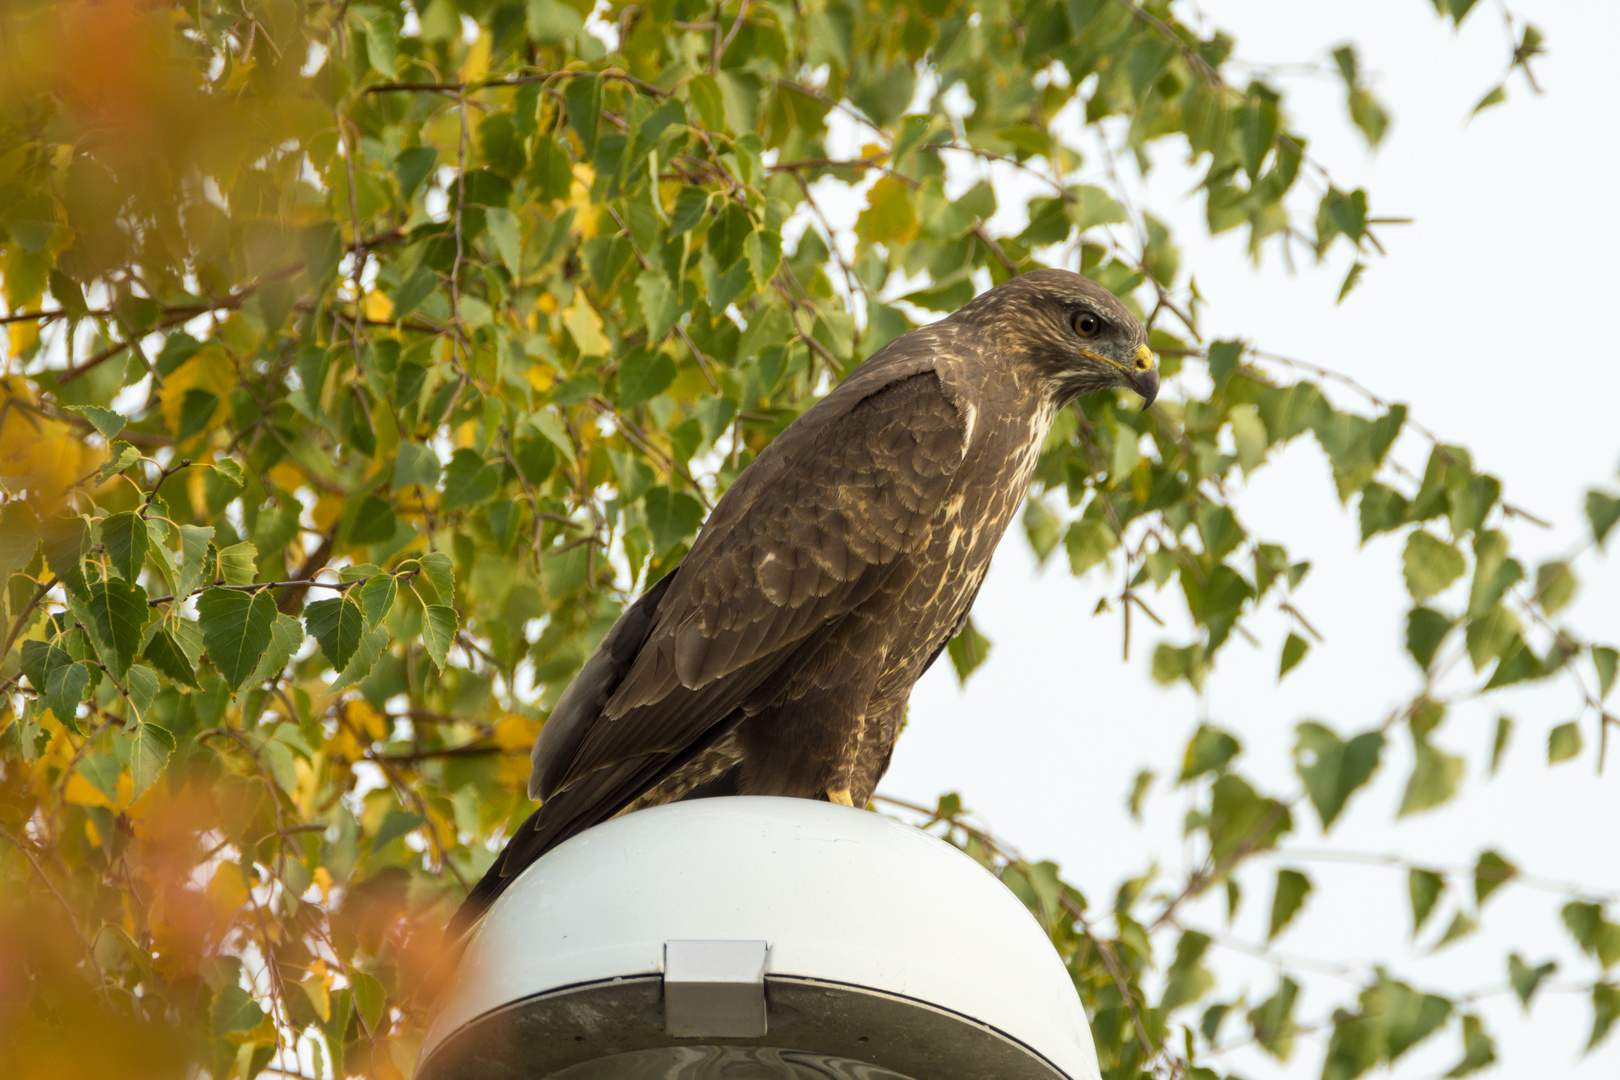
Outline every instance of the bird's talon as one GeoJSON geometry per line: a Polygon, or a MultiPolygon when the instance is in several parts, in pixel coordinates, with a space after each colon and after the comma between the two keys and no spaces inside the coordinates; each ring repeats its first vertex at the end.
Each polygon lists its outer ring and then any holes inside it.
{"type": "Polygon", "coordinates": [[[834,790],[828,790],[827,795],[828,801],[849,807],[853,807],[854,805],[850,789],[845,788],[834,790]]]}

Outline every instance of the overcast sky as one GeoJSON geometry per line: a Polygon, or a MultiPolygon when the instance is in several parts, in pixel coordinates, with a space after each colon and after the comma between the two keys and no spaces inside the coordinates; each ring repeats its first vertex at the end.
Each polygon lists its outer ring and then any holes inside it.
{"type": "MultiPolygon", "coordinates": [[[[1140,190],[1144,204],[1173,222],[1208,306],[1206,329],[1346,372],[1383,396],[1410,404],[1414,420],[1474,451],[1476,464],[1504,479],[1506,497],[1556,525],[1513,529],[1514,541],[1534,559],[1569,550],[1584,535],[1580,506],[1586,486],[1613,481],[1620,458],[1620,352],[1601,317],[1617,291],[1616,126],[1610,112],[1613,43],[1620,39],[1620,4],[1523,0],[1512,5],[1545,31],[1550,52],[1536,67],[1546,95],[1535,98],[1515,75],[1507,104],[1468,121],[1471,106],[1501,75],[1507,51],[1498,7],[1481,3],[1459,37],[1436,19],[1427,0],[1204,0],[1200,10],[1236,36],[1238,57],[1257,64],[1328,60],[1331,47],[1353,39],[1395,123],[1381,151],[1372,156],[1344,121],[1343,87],[1335,78],[1285,77],[1292,117],[1343,186],[1366,185],[1374,214],[1414,217],[1414,225],[1381,230],[1389,257],[1371,260],[1363,285],[1340,307],[1334,304],[1345,261],[1290,276],[1273,251],[1256,272],[1237,233],[1205,242],[1191,177],[1169,154],[1140,190]]],[[[1262,648],[1232,643],[1202,695],[1156,686],[1147,675],[1154,640],[1191,640],[1176,591],[1159,594],[1155,610],[1178,617],[1162,635],[1138,618],[1129,662],[1122,661],[1119,616],[1091,616],[1104,581],[1074,581],[1056,560],[1042,575],[1016,528],[1003,545],[974,614],[995,650],[964,693],[943,664],[920,683],[883,792],[927,803],[950,789],[1031,858],[1053,858],[1105,910],[1118,882],[1156,863],[1172,882],[1188,868],[1179,832],[1187,798],[1170,787],[1186,737],[1205,718],[1245,741],[1244,767],[1282,795],[1298,789],[1289,758],[1293,725],[1314,717],[1345,733],[1377,726],[1418,684],[1400,643],[1405,609],[1397,537],[1358,548],[1354,512],[1338,505],[1321,451],[1307,436],[1254,478],[1237,500],[1245,521],[1316,565],[1296,601],[1326,639],[1280,687],[1274,674],[1285,621],[1266,615],[1249,623],[1262,648]],[[1123,810],[1132,777],[1143,766],[1159,773],[1142,826],[1123,810]]],[[[1470,761],[1464,797],[1440,811],[1392,824],[1412,758],[1404,731],[1393,739],[1377,781],[1359,794],[1326,841],[1306,809],[1288,847],[1397,855],[1440,867],[1470,865],[1483,847],[1496,847],[1527,872],[1620,895],[1620,783],[1596,774],[1593,753],[1551,769],[1544,762],[1547,730],[1575,717],[1579,699],[1557,681],[1452,712],[1435,742],[1470,761]],[[1488,745],[1499,710],[1518,721],[1504,770],[1487,782],[1488,745]]],[[[1404,869],[1261,859],[1244,877],[1248,902],[1230,936],[1242,942],[1263,940],[1275,864],[1311,873],[1318,891],[1278,949],[1325,966],[1383,961],[1414,986],[1460,992],[1504,987],[1507,953],[1560,961],[1559,979],[1591,981],[1597,966],[1573,950],[1557,919],[1565,897],[1515,886],[1491,898],[1480,935],[1431,957],[1426,950],[1453,915],[1456,886],[1413,950],[1404,869]]],[[[1586,996],[1552,992],[1539,996],[1528,1019],[1506,993],[1481,1000],[1509,1077],[1612,1078],[1620,1073],[1620,1035],[1580,1062],[1592,1014],[1586,996]]],[[[1573,619],[1589,637],[1620,638],[1617,561],[1588,551],[1578,566],[1585,590],[1573,619]]],[[[1326,1037],[1302,1037],[1287,1067],[1244,1049],[1221,1061],[1249,1078],[1318,1076],[1326,1037]]],[[[1220,947],[1210,951],[1228,994],[1248,986],[1252,1005],[1272,993],[1271,967],[1220,947]]],[[[1296,1017],[1318,1021],[1356,990],[1326,972],[1309,979],[1296,1017]]],[[[1403,1059],[1400,1077],[1442,1074],[1458,1057],[1455,1028],[1403,1059]]],[[[1212,898],[1188,914],[1198,927],[1225,931],[1224,902],[1212,898]]],[[[1420,469],[1428,446],[1409,436],[1396,452],[1420,469]]]]}

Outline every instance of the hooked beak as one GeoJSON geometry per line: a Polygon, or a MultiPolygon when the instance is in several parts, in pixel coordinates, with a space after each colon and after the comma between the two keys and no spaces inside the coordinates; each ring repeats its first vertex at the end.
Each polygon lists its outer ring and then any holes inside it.
{"type": "Polygon", "coordinates": [[[1125,373],[1127,384],[1144,399],[1143,411],[1153,405],[1160,387],[1160,377],[1157,369],[1156,358],[1147,345],[1143,344],[1138,349],[1133,369],[1125,373]]]}

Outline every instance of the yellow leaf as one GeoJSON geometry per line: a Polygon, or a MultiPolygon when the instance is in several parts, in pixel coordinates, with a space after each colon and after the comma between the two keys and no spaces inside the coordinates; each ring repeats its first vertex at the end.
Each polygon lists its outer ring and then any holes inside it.
{"type": "MultiPolygon", "coordinates": [[[[180,414],[187,391],[194,389],[205,390],[222,398],[235,384],[235,372],[225,351],[219,345],[209,345],[200,349],[168,376],[159,394],[160,408],[170,433],[178,433],[180,426],[180,414]]],[[[223,419],[223,410],[217,410],[209,426],[223,419]]]]}
{"type": "Polygon", "coordinates": [[[294,492],[305,484],[305,471],[293,461],[284,459],[269,470],[269,477],[281,489],[288,492],[294,492]]]}
{"type": "Polygon", "coordinates": [[[504,788],[514,791],[526,791],[531,771],[531,764],[527,756],[511,755],[500,755],[497,759],[496,770],[498,783],[504,788]]]}
{"type": "Polygon", "coordinates": [[[98,848],[102,846],[102,840],[99,831],[94,824],[93,820],[87,816],[85,820],[85,833],[92,846],[98,848]]]}
{"type": "Polygon", "coordinates": [[[573,226],[582,239],[590,239],[598,233],[600,215],[592,204],[590,197],[590,191],[595,179],[594,171],[588,164],[580,163],[573,167],[574,180],[570,188],[569,205],[574,209],[573,226]]]}
{"type": "Polygon", "coordinates": [[[13,487],[27,489],[37,512],[54,507],[76,482],[90,474],[105,457],[104,449],[92,446],[70,425],[30,410],[38,402],[32,388],[21,376],[0,380],[0,475],[13,481],[13,487]]]}
{"type": "Polygon", "coordinates": [[[363,311],[365,318],[382,321],[390,320],[394,306],[392,300],[377,290],[373,290],[364,297],[363,311]]]}
{"type": "Polygon", "coordinates": [[[543,392],[549,389],[556,382],[555,373],[548,367],[533,365],[524,370],[524,378],[535,390],[543,392]]]}
{"type": "Polygon", "coordinates": [[[467,83],[481,81],[488,74],[492,45],[492,36],[487,29],[482,31],[477,39],[471,45],[459,73],[461,81],[467,83]]]}
{"type": "Polygon", "coordinates": [[[868,194],[868,206],[858,217],[856,226],[858,234],[869,243],[903,243],[913,238],[919,228],[909,189],[901,182],[889,176],[884,176],[873,185],[868,194]]]}
{"type": "Polygon", "coordinates": [[[235,914],[246,900],[248,891],[239,866],[232,862],[223,862],[216,869],[206,889],[206,895],[212,905],[221,915],[229,917],[235,914]]]}
{"type": "Polygon", "coordinates": [[[380,740],[387,736],[389,728],[385,717],[366,701],[362,698],[352,697],[343,702],[344,718],[351,727],[362,732],[372,740],[380,740]]]}
{"type": "Polygon", "coordinates": [[[330,1018],[330,999],[327,987],[323,979],[317,974],[313,974],[298,984],[303,991],[323,1023],[327,1022],[330,1018]]]}
{"type": "Polygon", "coordinates": [[[338,520],[346,508],[345,500],[340,496],[331,492],[323,492],[311,512],[313,522],[317,529],[324,532],[330,529],[338,520]]]}
{"type": "Polygon", "coordinates": [[[113,809],[113,803],[101,790],[91,783],[80,773],[74,772],[70,776],[64,791],[65,802],[85,806],[95,806],[113,809]]]}
{"type": "MultiPolygon", "coordinates": [[[[539,310],[548,314],[555,314],[559,306],[556,297],[552,293],[548,292],[540,296],[536,304],[539,310]]],[[[538,329],[538,320],[536,320],[535,325],[530,327],[532,329],[538,329]]]]}
{"type": "Polygon", "coordinates": [[[319,888],[323,902],[329,902],[333,881],[330,873],[325,865],[316,867],[312,876],[314,884],[319,888]]]}
{"type": "Polygon", "coordinates": [[[563,313],[563,324],[573,338],[582,356],[607,356],[611,346],[602,331],[602,319],[586,299],[583,290],[576,290],[574,301],[563,313]]]}
{"type": "Polygon", "coordinates": [[[518,715],[507,715],[496,723],[494,733],[496,745],[505,750],[521,750],[531,746],[539,732],[539,724],[525,717],[518,715]]]}
{"type": "Polygon", "coordinates": [[[39,323],[32,321],[13,322],[8,326],[9,334],[9,356],[14,358],[20,356],[37,341],[39,334],[39,323]]]}

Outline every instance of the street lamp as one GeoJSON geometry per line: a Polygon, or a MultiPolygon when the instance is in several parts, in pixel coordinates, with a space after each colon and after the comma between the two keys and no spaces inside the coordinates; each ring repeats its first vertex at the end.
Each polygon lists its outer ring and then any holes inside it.
{"type": "Polygon", "coordinates": [[[804,799],[736,797],[695,800],[636,812],[592,828],[545,855],[503,894],[474,932],[423,1046],[418,1080],[1036,1080],[1097,1080],[1098,1069],[1087,1022],[1072,981],[1037,921],[999,880],[959,850],[919,830],[873,813],[804,799]]]}

